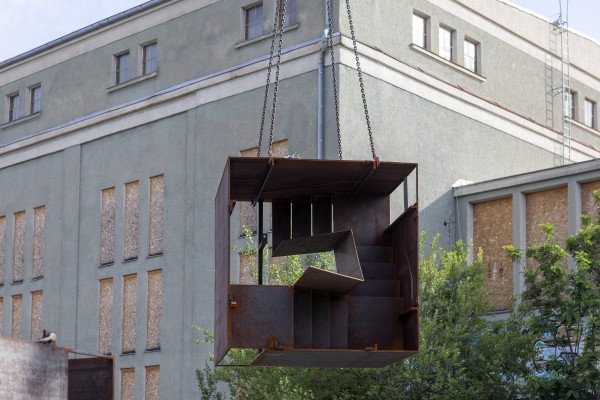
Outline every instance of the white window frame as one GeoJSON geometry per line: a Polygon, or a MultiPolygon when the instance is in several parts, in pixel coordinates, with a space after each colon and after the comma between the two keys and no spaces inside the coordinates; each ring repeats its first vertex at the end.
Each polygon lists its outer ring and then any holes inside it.
{"type": "Polygon", "coordinates": [[[456,31],[450,27],[443,25],[439,25],[439,33],[438,40],[439,44],[438,49],[438,55],[444,59],[451,62],[456,63],[456,31]],[[446,37],[449,39],[449,44],[444,40],[446,37]]]}
{"type": "MultiPolygon", "coordinates": [[[[284,27],[290,26],[295,24],[298,23],[298,4],[297,0],[287,0],[286,10],[286,14],[284,20],[284,27]]],[[[275,4],[274,11],[275,13],[276,8],[276,4],[275,4]]],[[[277,0],[275,0],[275,3],[276,3],[277,0]]]]}
{"type": "Polygon", "coordinates": [[[586,98],[584,102],[584,124],[588,127],[593,129],[597,129],[597,107],[596,102],[590,99],[586,98]]]}
{"type": "Polygon", "coordinates": [[[114,62],[114,73],[115,85],[119,85],[125,83],[131,79],[131,52],[128,50],[118,53],[113,56],[114,62]],[[121,77],[121,70],[120,61],[124,55],[128,57],[127,74],[121,77]]]}
{"type": "Polygon", "coordinates": [[[141,76],[147,75],[158,71],[158,44],[157,40],[151,40],[153,41],[146,42],[140,45],[140,64],[141,68],[140,75],[141,76]],[[150,63],[152,68],[148,69],[147,66],[148,64],[146,56],[147,54],[147,50],[150,46],[154,46],[154,58],[149,60],[153,61],[153,63],[150,63]]]}
{"type": "Polygon", "coordinates": [[[243,31],[244,40],[251,40],[261,36],[264,34],[263,28],[264,10],[263,2],[259,1],[245,5],[242,9],[243,31]],[[249,12],[258,8],[259,6],[261,10],[259,20],[259,22],[251,25],[249,23],[249,12]],[[256,32],[251,29],[256,28],[256,32]]]}
{"type": "Polygon", "coordinates": [[[463,66],[468,70],[476,74],[480,74],[481,70],[480,61],[480,43],[466,36],[464,40],[463,58],[464,58],[463,62],[463,66]],[[472,45],[474,52],[474,56],[472,57],[468,54],[467,49],[467,45],[472,45]],[[471,62],[474,68],[470,68],[469,65],[471,62]]]}
{"type": "Polygon", "coordinates": [[[29,110],[30,114],[35,114],[41,112],[42,89],[41,85],[42,84],[38,83],[29,87],[29,110]],[[40,94],[36,100],[36,92],[40,94]]]}
{"type": "Polygon", "coordinates": [[[566,92],[564,98],[565,107],[564,111],[565,117],[569,118],[573,120],[577,121],[577,114],[578,110],[577,103],[577,92],[573,91],[574,90],[569,90],[569,92],[566,92]]]}
{"type": "Polygon", "coordinates": [[[412,15],[412,43],[417,46],[429,50],[430,48],[430,18],[424,14],[414,11],[412,15]]]}
{"type": "Polygon", "coordinates": [[[20,117],[20,92],[14,92],[7,95],[8,122],[17,121],[20,117]],[[14,103],[16,98],[16,104],[14,103]]]}

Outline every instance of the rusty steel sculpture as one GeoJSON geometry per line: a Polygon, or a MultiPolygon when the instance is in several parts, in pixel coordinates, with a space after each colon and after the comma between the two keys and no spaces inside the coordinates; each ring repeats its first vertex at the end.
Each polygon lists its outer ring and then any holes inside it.
{"type": "Polygon", "coordinates": [[[219,366],[231,348],[259,349],[251,366],[339,367],[372,368],[386,366],[416,353],[419,347],[418,322],[418,203],[408,207],[407,177],[413,173],[417,176],[417,164],[388,162],[229,157],[216,195],[215,258],[215,363],[219,366]],[[259,257],[259,285],[232,284],[230,274],[230,218],[237,201],[251,202],[258,207],[259,250],[267,245],[267,235],[263,233],[263,202],[272,203],[272,256],[281,256],[334,251],[336,272],[309,267],[293,286],[262,285],[262,257],[259,257]],[[402,184],[404,191],[404,212],[390,224],[390,196],[402,184]]]}

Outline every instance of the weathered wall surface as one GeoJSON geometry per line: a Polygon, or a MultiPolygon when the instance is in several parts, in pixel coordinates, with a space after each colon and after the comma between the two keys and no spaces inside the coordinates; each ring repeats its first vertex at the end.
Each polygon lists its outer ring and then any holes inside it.
{"type": "Polygon", "coordinates": [[[0,395],[1,399],[20,400],[66,400],[68,391],[68,355],[66,351],[53,345],[44,345],[0,336],[0,395]]]}

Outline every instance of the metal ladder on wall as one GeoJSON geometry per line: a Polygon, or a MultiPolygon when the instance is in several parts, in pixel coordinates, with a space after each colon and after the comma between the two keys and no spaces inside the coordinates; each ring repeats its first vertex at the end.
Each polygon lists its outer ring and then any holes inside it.
{"type": "Polygon", "coordinates": [[[545,56],[545,86],[546,124],[554,129],[554,95],[561,93],[561,126],[562,137],[560,142],[555,145],[555,166],[571,164],[571,138],[572,102],[576,100],[571,96],[570,83],[569,37],[568,21],[564,19],[561,5],[561,11],[550,25],[549,44],[549,51],[545,56]],[[560,66],[560,86],[555,88],[553,75],[554,71],[553,60],[555,56],[559,58],[560,66]]]}

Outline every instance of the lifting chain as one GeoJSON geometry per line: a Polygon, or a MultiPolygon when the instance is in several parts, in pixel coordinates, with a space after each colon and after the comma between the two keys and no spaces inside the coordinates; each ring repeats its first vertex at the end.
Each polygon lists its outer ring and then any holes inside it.
{"type": "Polygon", "coordinates": [[[362,98],[363,105],[368,132],[371,150],[375,166],[379,165],[379,160],[377,156],[376,156],[373,139],[366,98],[362,74],[357,47],[357,42],[355,37],[355,33],[353,23],[350,6],[350,0],[346,0],[346,5],[349,23],[353,44],[354,52],[356,63],[362,98]]]}
{"type": "Polygon", "coordinates": [[[332,19],[331,0],[327,0],[328,20],[328,34],[329,44],[331,52],[331,61],[333,88],[333,93],[335,108],[336,123],[338,144],[339,160],[342,160],[342,152],[341,133],[340,129],[339,106],[338,100],[337,81],[335,63],[334,46],[333,42],[332,23],[332,19]]]}
{"type": "Polygon", "coordinates": [[[274,23],[273,27],[269,62],[267,76],[267,81],[265,87],[265,94],[263,106],[257,154],[257,157],[260,157],[265,122],[270,82],[277,32],[279,27],[279,37],[275,79],[274,88],[274,95],[272,109],[271,121],[269,137],[268,156],[272,157],[272,143],[274,130],[277,98],[279,78],[283,40],[287,0],[276,0],[276,9],[274,23]]]}

